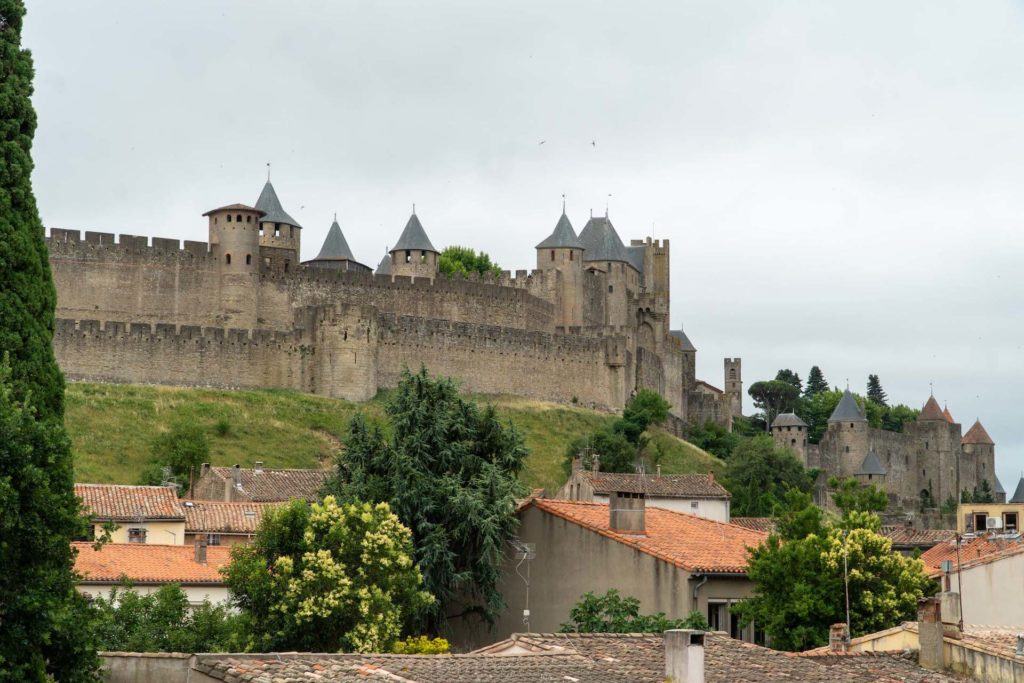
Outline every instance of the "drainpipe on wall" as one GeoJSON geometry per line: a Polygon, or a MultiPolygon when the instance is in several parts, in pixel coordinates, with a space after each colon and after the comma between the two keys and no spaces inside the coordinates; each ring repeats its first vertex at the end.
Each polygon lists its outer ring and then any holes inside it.
{"type": "Polygon", "coordinates": [[[698,592],[703,585],[707,583],[709,577],[705,573],[700,575],[696,575],[691,577],[691,581],[695,579],[699,576],[700,578],[695,584],[692,590],[692,606],[691,611],[698,611],[698,592]]]}

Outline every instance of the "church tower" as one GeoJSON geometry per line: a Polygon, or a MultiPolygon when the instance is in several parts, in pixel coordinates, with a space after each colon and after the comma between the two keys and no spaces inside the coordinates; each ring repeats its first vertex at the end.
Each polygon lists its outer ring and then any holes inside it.
{"type": "Polygon", "coordinates": [[[551,235],[536,246],[537,254],[537,269],[544,271],[555,288],[551,293],[559,316],[556,324],[565,327],[582,325],[583,271],[584,248],[565,213],[563,204],[563,211],[551,235]]]}

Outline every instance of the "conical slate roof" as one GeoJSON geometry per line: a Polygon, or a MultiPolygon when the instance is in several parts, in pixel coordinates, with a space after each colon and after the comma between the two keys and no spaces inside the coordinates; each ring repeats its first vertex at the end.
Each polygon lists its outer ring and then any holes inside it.
{"type": "Polygon", "coordinates": [[[678,330],[670,331],[670,335],[680,340],[682,346],[682,350],[695,352],[697,350],[683,330],[678,330]]]}
{"type": "Polygon", "coordinates": [[[390,253],[386,253],[381,260],[375,272],[376,274],[383,275],[392,275],[392,262],[390,253]]]}
{"type": "Polygon", "coordinates": [[[1021,477],[1016,488],[1012,498],[1007,502],[1012,503],[1024,503],[1024,477],[1021,477]]]}
{"type": "Polygon", "coordinates": [[[974,424],[962,438],[962,443],[967,444],[981,444],[994,445],[994,442],[980,422],[980,420],[976,420],[974,424]]]}
{"type": "Polygon", "coordinates": [[[274,188],[268,179],[256,203],[256,208],[265,212],[265,216],[261,218],[261,222],[267,222],[282,223],[302,228],[283,208],[274,188]]]}
{"type": "Polygon", "coordinates": [[[566,214],[563,212],[550,236],[536,246],[537,249],[571,248],[582,249],[583,246],[576,234],[566,214]]]}
{"type": "Polygon", "coordinates": [[[840,401],[829,418],[827,422],[864,422],[866,419],[850,390],[846,388],[840,401]]]}
{"type": "Polygon", "coordinates": [[[789,412],[787,413],[780,413],[772,422],[771,427],[808,427],[807,423],[794,413],[789,412]]]}
{"type": "Polygon", "coordinates": [[[993,493],[1003,495],[1005,496],[1006,492],[1002,485],[997,476],[993,475],[994,482],[993,487],[993,493]]]}
{"type": "Polygon", "coordinates": [[[402,250],[417,250],[437,252],[427,236],[417,216],[414,212],[409,219],[405,228],[398,241],[392,249],[391,252],[402,250]]]}
{"type": "Polygon", "coordinates": [[[644,273],[644,257],[645,247],[641,245],[631,246],[625,246],[626,253],[632,265],[642,274],[644,273]]]}
{"type": "Polygon", "coordinates": [[[875,452],[871,449],[865,457],[855,475],[878,475],[885,476],[887,471],[883,465],[875,452]]]}
{"type": "Polygon", "coordinates": [[[632,264],[626,249],[610,221],[607,217],[592,217],[580,233],[579,239],[585,249],[584,261],[618,261],[632,264]]]}
{"type": "Polygon", "coordinates": [[[930,396],[928,400],[922,409],[920,416],[921,421],[932,420],[940,420],[945,421],[945,417],[934,396],[930,396]]]}
{"type": "Polygon", "coordinates": [[[336,217],[330,228],[319,253],[314,260],[319,261],[329,260],[338,261],[343,260],[356,261],[336,219],[336,217]]]}

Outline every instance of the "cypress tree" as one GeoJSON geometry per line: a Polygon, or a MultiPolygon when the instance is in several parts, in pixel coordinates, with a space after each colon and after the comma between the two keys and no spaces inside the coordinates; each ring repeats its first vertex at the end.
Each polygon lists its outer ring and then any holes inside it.
{"type": "Polygon", "coordinates": [[[869,373],[867,385],[867,398],[879,405],[887,406],[887,395],[881,385],[878,375],[869,373]]]}
{"type": "Polygon", "coordinates": [[[72,539],[82,528],[78,502],[74,495],[71,447],[63,428],[63,380],[51,347],[56,298],[40,222],[31,187],[31,144],[37,121],[31,103],[33,69],[30,54],[20,47],[25,8],[23,0],[0,0],[0,348],[5,352],[0,367],[0,681],[94,681],[98,661],[88,635],[86,604],[74,587],[72,539]]]}
{"type": "Polygon", "coordinates": [[[808,397],[828,391],[829,387],[820,368],[816,365],[811,368],[808,375],[806,385],[803,396],[808,397]]]}

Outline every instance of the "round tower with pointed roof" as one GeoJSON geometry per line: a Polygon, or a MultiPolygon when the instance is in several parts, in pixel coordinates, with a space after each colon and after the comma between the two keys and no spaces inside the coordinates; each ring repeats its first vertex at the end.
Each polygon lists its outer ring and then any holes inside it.
{"type": "Polygon", "coordinates": [[[312,268],[347,271],[370,272],[370,268],[356,260],[346,240],[335,215],[319,253],[315,258],[302,263],[312,268]]]}
{"type": "Polygon", "coordinates": [[[233,204],[208,211],[203,214],[209,221],[209,238],[212,254],[217,260],[220,283],[220,294],[221,318],[225,326],[241,328],[256,328],[258,314],[260,243],[259,222],[265,214],[262,210],[242,204],[233,204]]]}
{"type": "Polygon", "coordinates": [[[1006,493],[997,478],[994,465],[994,451],[995,445],[993,440],[981,423],[979,418],[961,439],[961,447],[964,453],[969,459],[973,459],[976,467],[975,478],[979,486],[982,481],[988,481],[996,502],[1005,502],[1006,493]],[[998,500],[1001,494],[1002,500],[998,500]]]}
{"type": "Polygon", "coordinates": [[[837,454],[838,474],[844,478],[855,476],[869,450],[869,424],[855,397],[847,388],[829,418],[823,444],[822,451],[837,454]]]}
{"type": "Polygon", "coordinates": [[[283,255],[282,267],[286,272],[299,262],[301,239],[301,225],[285,211],[272,184],[268,178],[262,190],[256,203],[256,208],[261,210],[265,213],[260,222],[260,247],[293,251],[293,255],[283,255]]]}
{"type": "Polygon", "coordinates": [[[780,447],[790,449],[805,467],[808,465],[807,452],[808,424],[793,412],[788,413],[781,413],[775,418],[770,426],[770,430],[775,443],[780,447]]]}
{"type": "Polygon", "coordinates": [[[438,271],[438,260],[439,252],[435,249],[427,235],[415,211],[410,217],[398,241],[390,251],[391,259],[391,275],[396,276],[403,276],[434,279],[438,271]]]}
{"type": "Polygon", "coordinates": [[[556,324],[567,327],[583,325],[583,272],[584,249],[562,207],[563,211],[551,235],[537,245],[537,268],[549,276],[550,287],[549,294],[555,305],[559,316],[556,324]]]}

